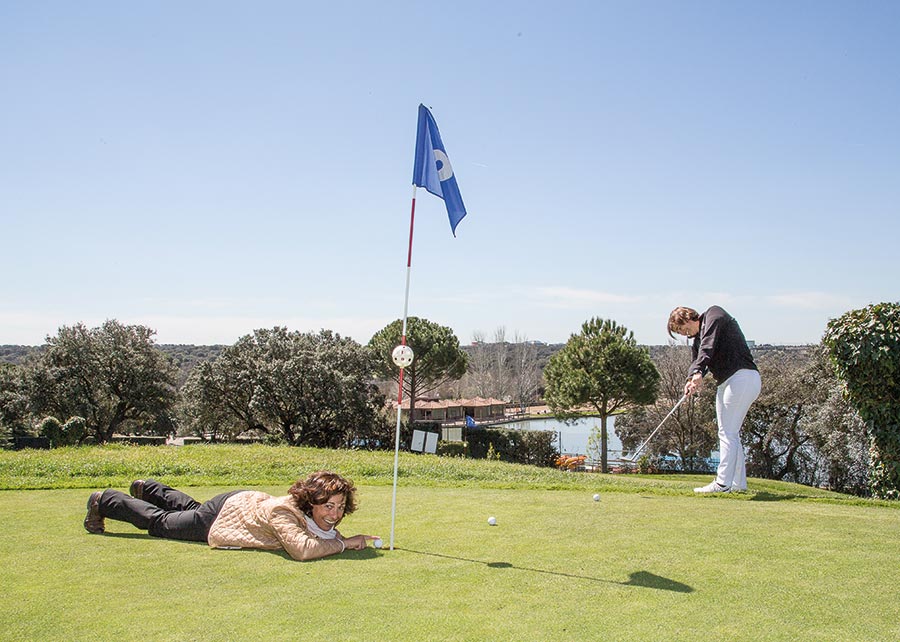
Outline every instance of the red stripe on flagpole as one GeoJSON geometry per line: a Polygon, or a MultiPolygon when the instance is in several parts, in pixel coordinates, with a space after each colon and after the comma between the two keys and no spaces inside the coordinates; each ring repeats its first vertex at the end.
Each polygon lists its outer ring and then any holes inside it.
{"type": "MultiPolygon", "coordinates": [[[[414,231],[414,220],[416,201],[415,192],[411,201],[411,210],[407,265],[408,271],[411,267],[411,262],[414,231]]],[[[403,392],[404,368],[400,368],[398,399],[398,408],[402,404],[403,392]]],[[[406,307],[408,303],[408,290],[407,293],[407,299],[404,306],[404,318],[402,324],[402,328],[401,345],[406,345],[407,340],[406,337],[406,307]]]]}
{"type": "Polygon", "coordinates": [[[408,259],[407,266],[411,267],[412,246],[413,240],[414,217],[416,201],[414,196],[412,199],[411,209],[410,230],[409,238],[408,259]]]}

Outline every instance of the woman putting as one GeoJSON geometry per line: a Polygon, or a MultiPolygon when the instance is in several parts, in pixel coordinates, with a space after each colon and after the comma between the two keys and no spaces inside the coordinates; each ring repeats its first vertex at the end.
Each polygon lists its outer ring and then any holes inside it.
{"type": "Polygon", "coordinates": [[[740,437],[740,429],[751,404],[760,395],[761,379],[743,334],[736,320],[719,306],[712,306],[702,314],[689,307],[677,307],[671,312],[668,323],[668,333],[674,339],[673,332],[692,339],[692,362],[684,389],[686,397],[701,390],[704,375],[710,371],[717,383],[716,408],[720,458],[716,479],[708,485],[693,489],[698,493],[745,491],[747,487],[744,452],[740,437]]]}
{"type": "Polygon", "coordinates": [[[312,560],[340,553],[347,549],[362,550],[377,536],[359,534],[346,539],[336,528],[345,515],[352,513],[356,508],[355,488],[350,481],[333,472],[318,471],[294,483],[284,497],[274,497],[259,491],[234,491],[218,495],[201,504],[186,494],[152,479],[134,481],[130,488],[130,496],[116,490],[97,491],[90,495],[84,526],[91,533],[104,533],[104,518],[128,522],[156,537],[180,540],[203,541],[215,548],[248,548],[270,550],[284,550],[295,560],[312,560]]]}

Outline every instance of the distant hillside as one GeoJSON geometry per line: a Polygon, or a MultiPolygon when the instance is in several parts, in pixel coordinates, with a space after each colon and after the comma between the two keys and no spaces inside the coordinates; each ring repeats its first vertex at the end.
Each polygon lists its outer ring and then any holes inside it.
{"type": "Polygon", "coordinates": [[[0,362],[5,362],[19,365],[25,362],[26,358],[32,354],[37,355],[42,349],[42,347],[13,345],[2,345],[0,348],[0,362]]]}
{"type": "Polygon", "coordinates": [[[179,371],[178,382],[179,387],[184,383],[194,367],[201,362],[213,360],[218,357],[226,346],[222,345],[203,345],[179,344],[160,344],[156,346],[164,353],[171,357],[179,371]]]}
{"type": "MultiPolygon", "coordinates": [[[[780,345],[763,344],[751,346],[751,353],[755,359],[765,355],[769,355],[775,353],[780,353],[798,358],[806,358],[816,349],[817,345],[780,345]]],[[[669,346],[655,345],[647,346],[651,358],[657,359],[663,350],[669,346]]],[[[687,350],[690,348],[682,342],[676,345],[687,350]]]]}
{"type": "MultiPolygon", "coordinates": [[[[184,383],[193,368],[199,363],[217,358],[226,346],[221,345],[160,344],[156,347],[172,358],[179,371],[178,382],[179,386],[184,383]]],[[[24,363],[29,356],[37,355],[45,348],[42,346],[1,345],[0,350],[0,361],[20,365],[24,363]]],[[[764,344],[753,346],[752,353],[756,356],[773,352],[782,352],[802,358],[807,356],[815,346],[804,345],[798,346],[780,346],[764,344]]],[[[549,344],[534,342],[538,368],[542,371],[551,356],[562,348],[565,344],[549,344]]],[[[652,358],[656,358],[666,346],[652,345],[647,347],[652,358]]],[[[460,346],[464,352],[470,353],[473,349],[472,345],[460,346]]],[[[506,344],[511,348],[512,344],[506,344]]]]}
{"type": "MultiPolygon", "coordinates": [[[[178,380],[179,387],[184,382],[192,369],[199,363],[217,358],[226,346],[220,345],[158,344],[157,347],[164,353],[172,358],[173,362],[179,371],[178,380]]],[[[29,356],[37,356],[45,347],[41,346],[1,345],[0,350],[0,362],[5,362],[20,365],[24,364],[29,356]]]]}

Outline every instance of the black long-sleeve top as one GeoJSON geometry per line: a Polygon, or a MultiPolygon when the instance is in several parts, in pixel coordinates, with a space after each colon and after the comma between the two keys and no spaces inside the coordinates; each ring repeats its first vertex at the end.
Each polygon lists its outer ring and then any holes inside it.
{"type": "Polygon", "coordinates": [[[704,376],[708,370],[719,385],[740,369],[759,370],[754,362],[744,336],[736,320],[719,306],[712,306],[700,316],[700,331],[693,339],[692,350],[693,361],[690,367],[688,377],[698,373],[704,376]]]}

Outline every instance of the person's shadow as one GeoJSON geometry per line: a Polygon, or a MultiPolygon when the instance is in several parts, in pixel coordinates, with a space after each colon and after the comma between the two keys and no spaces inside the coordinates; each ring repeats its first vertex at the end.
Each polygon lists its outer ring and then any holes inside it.
{"type": "Polygon", "coordinates": [[[102,537],[107,538],[139,539],[151,541],[155,541],[169,543],[177,543],[191,545],[196,545],[209,546],[204,542],[182,540],[178,540],[156,537],[152,536],[145,532],[113,532],[107,531],[102,533],[102,537]]]}
{"type": "Polygon", "coordinates": [[[760,491],[755,493],[750,499],[750,501],[763,501],[767,502],[778,501],[786,501],[794,499],[800,496],[793,494],[776,494],[764,491],[760,491]]]}

